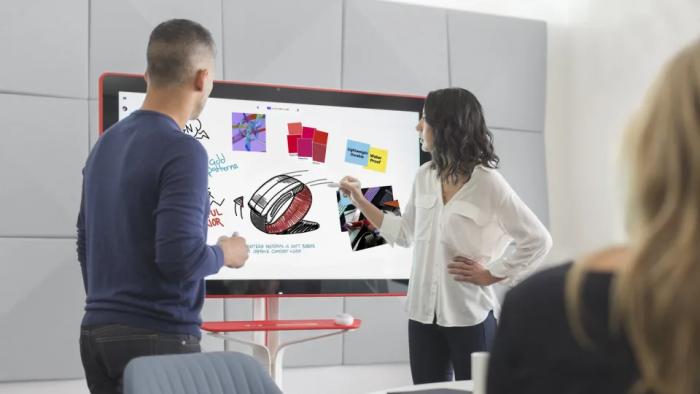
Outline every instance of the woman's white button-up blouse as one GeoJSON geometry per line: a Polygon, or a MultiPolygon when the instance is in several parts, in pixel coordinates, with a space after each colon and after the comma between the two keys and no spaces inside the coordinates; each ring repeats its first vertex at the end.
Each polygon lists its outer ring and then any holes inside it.
{"type": "Polygon", "coordinates": [[[447,203],[443,205],[441,183],[434,169],[430,169],[430,163],[426,163],[418,170],[411,195],[402,216],[385,214],[379,231],[389,243],[407,247],[414,244],[412,271],[409,283],[407,309],[410,319],[429,325],[435,316],[438,325],[445,326],[472,326],[483,322],[491,309],[498,315],[500,307],[492,286],[480,286],[466,282],[456,282],[447,271],[447,265],[456,256],[462,256],[480,262],[495,276],[504,277],[512,283],[521,274],[532,269],[542,261],[552,246],[551,235],[529,208],[525,205],[498,171],[481,166],[475,168],[470,179],[447,203]]]}

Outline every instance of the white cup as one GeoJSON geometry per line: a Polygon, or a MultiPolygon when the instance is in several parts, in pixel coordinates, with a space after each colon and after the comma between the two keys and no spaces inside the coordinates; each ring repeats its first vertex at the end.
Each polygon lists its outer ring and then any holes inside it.
{"type": "Polygon", "coordinates": [[[489,352],[475,352],[471,354],[471,373],[473,388],[473,394],[486,394],[486,387],[487,373],[489,358],[489,352]]]}

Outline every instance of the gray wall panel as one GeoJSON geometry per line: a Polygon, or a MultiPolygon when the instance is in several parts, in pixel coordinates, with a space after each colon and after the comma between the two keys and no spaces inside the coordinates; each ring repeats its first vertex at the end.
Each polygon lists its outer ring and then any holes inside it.
{"type": "Polygon", "coordinates": [[[0,239],[0,326],[0,381],[11,380],[81,378],[83,374],[79,353],[79,329],[83,311],[85,294],[79,265],[76,256],[74,240],[0,239]]]}
{"type": "Polygon", "coordinates": [[[546,71],[546,26],[545,22],[463,12],[452,11],[448,14],[451,85],[463,87],[473,92],[479,99],[484,107],[487,124],[492,127],[533,131],[540,131],[544,129],[544,118],[546,71]]]}
{"type": "MultiPolygon", "coordinates": [[[[342,363],[342,334],[304,343],[292,345],[285,350],[284,361],[284,367],[314,366],[323,365],[337,365],[342,363]]],[[[343,310],[343,299],[339,297],[331,298],[281,298],[279,306],[281,319],[332,319],[343,310]]],[[[281,342],[291,341],[332,332],[333,331],[317,330],[303,331],[283,331],[280,335],[281,342]]]]}
{"type": "MultiPolygon", "coordinates": [[[[201,312],[201,317],[203,322],[212,321],[224,321],[224,303],[223,299],[206,299],[201,312]]],[[[220,339],[209,336],[203,330],[202,334],[201,345],[202,352],[224,351],[224,342],[220,339]]]]}
{"type": "Polygon", "coordinates": [[[340,88],[340,70],[342,14],[342,0],[323,0],[289,1],[260,0],[256,1],[224,1],[224,37],[225,79],[230,80],[336,88],[340,88]]]}
{"type": "Polygon", "coordinates": [[[493,129],[495,150],[501,159],[500,171],[509,183],[521,198],[547,227],[549,223],[548,195],[547,186],[547,177],[544,146],[544,134],[518,131],[513,131],[493,129]]]}
{"type": "Polygon", "coordinates": [[[80,200],[82,178],[81,173],[87,155],[88,137],[87,100],[66,99],[0,94],[0,116],[3,120],[4,132],[3,142],[0,146],[0,178],[4,184],[0,191],[0,236],[6,235],[39,236],[76,236],[75,226],[80,200]]]}
{"type": "Polygon", "coordinates": [[[98,91],[98,79],[101,74],[107,71],[115,72],[144,73],[146,66],[146,49],[150,33],[159,23],[172,18],[185,18],[194,20],[210,30],[217,45],[216,78],[221,80],[223,76],[222,47],[222,11],[221,0],[202,0],[198,1],[176,0],[152,0],[148,1],[130,0],[123,1],[91,0],[90,41],[90,98],[96,98],[98,91]]]}
{"type": "Polygon", "coordinates": [[[348,89],[424,95],[431,90],[449,86],[445,11],[440,9],[416,6],[409,6],[384,1],[366,0],[346,1],[343,67],[343,88],[348,89]]]}
{"type": "MultiPolygon", "coordinates": [[[[224,300],[225,316],[224,314],[225,320],[242,320],[244,321],[253,320],[253,308],[251,300],[243,298],[243,299],[232,298],[224,300]]],[[[249,345],[238,344],[234,342],[228,342],[228,351],[236,351],[252,355],[252,349],[249,345]]],[[[246,340],[253,340],[253,332],[239,332],[237,333],[229,333],[230,336],[246,340]]]]}
{"type": "Polygon", "coordinates": [[[0,73],[0,91],[5,91],[82,98],[87,98],[88,90],[87,80],[88,58],[88,0],[69,0],[65,1],[43,0],[33,1],[0,1],[0,14],[2,18],[0,25],[0,52],[2,56],[2,73],[0,73]]]}
{"type": "Polygon", "coordinates": [[[362,298],[347,298],[345,308],[346,312],[363,321],[360,329],[345,335],[343,354],[343,364],[352,364],[393,363],[408,361],[408,318],[405,312],[405,297],[364,297],[362,298]]]}
{"type": "Polygon", "coordinates": [[[89,102],[89,143],[90,149],[93,147],[99,137],[99,115],[98,100],[91,99],[89,102]]]}

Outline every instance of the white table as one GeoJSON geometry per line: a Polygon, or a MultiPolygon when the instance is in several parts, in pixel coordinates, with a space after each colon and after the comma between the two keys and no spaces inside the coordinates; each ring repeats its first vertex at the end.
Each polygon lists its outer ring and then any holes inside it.
{"type": "Polygon", "coordinates": [[[424,384],[391,388],[383,390],[370,393],[371,394],[384,394],[394,392],[409,391],[418,391],[423,390],[443,388],[447,388],[463,390],[472,390],[473,386],[471,380],[465,380],[461,381],[444,382],[424,384]]]}

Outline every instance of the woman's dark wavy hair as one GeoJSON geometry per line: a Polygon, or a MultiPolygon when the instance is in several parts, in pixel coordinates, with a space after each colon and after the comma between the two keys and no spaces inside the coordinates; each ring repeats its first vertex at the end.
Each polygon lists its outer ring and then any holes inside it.
{"type": "Polygon", "coordinates": [[[481,105],[475,96],[467,90],[462,88],[447,88],[430,92],[425,100],[424,113],[424,120],[433,130],[432,162],[431,167],[437,170],[440,180],[456,183],[461,175],[469,179],[476,165],[482,165],[491,168],[497,168],[500,160],[494,151],[493,142],[493,135],[486,125],[483,114],[481,105]]]}

